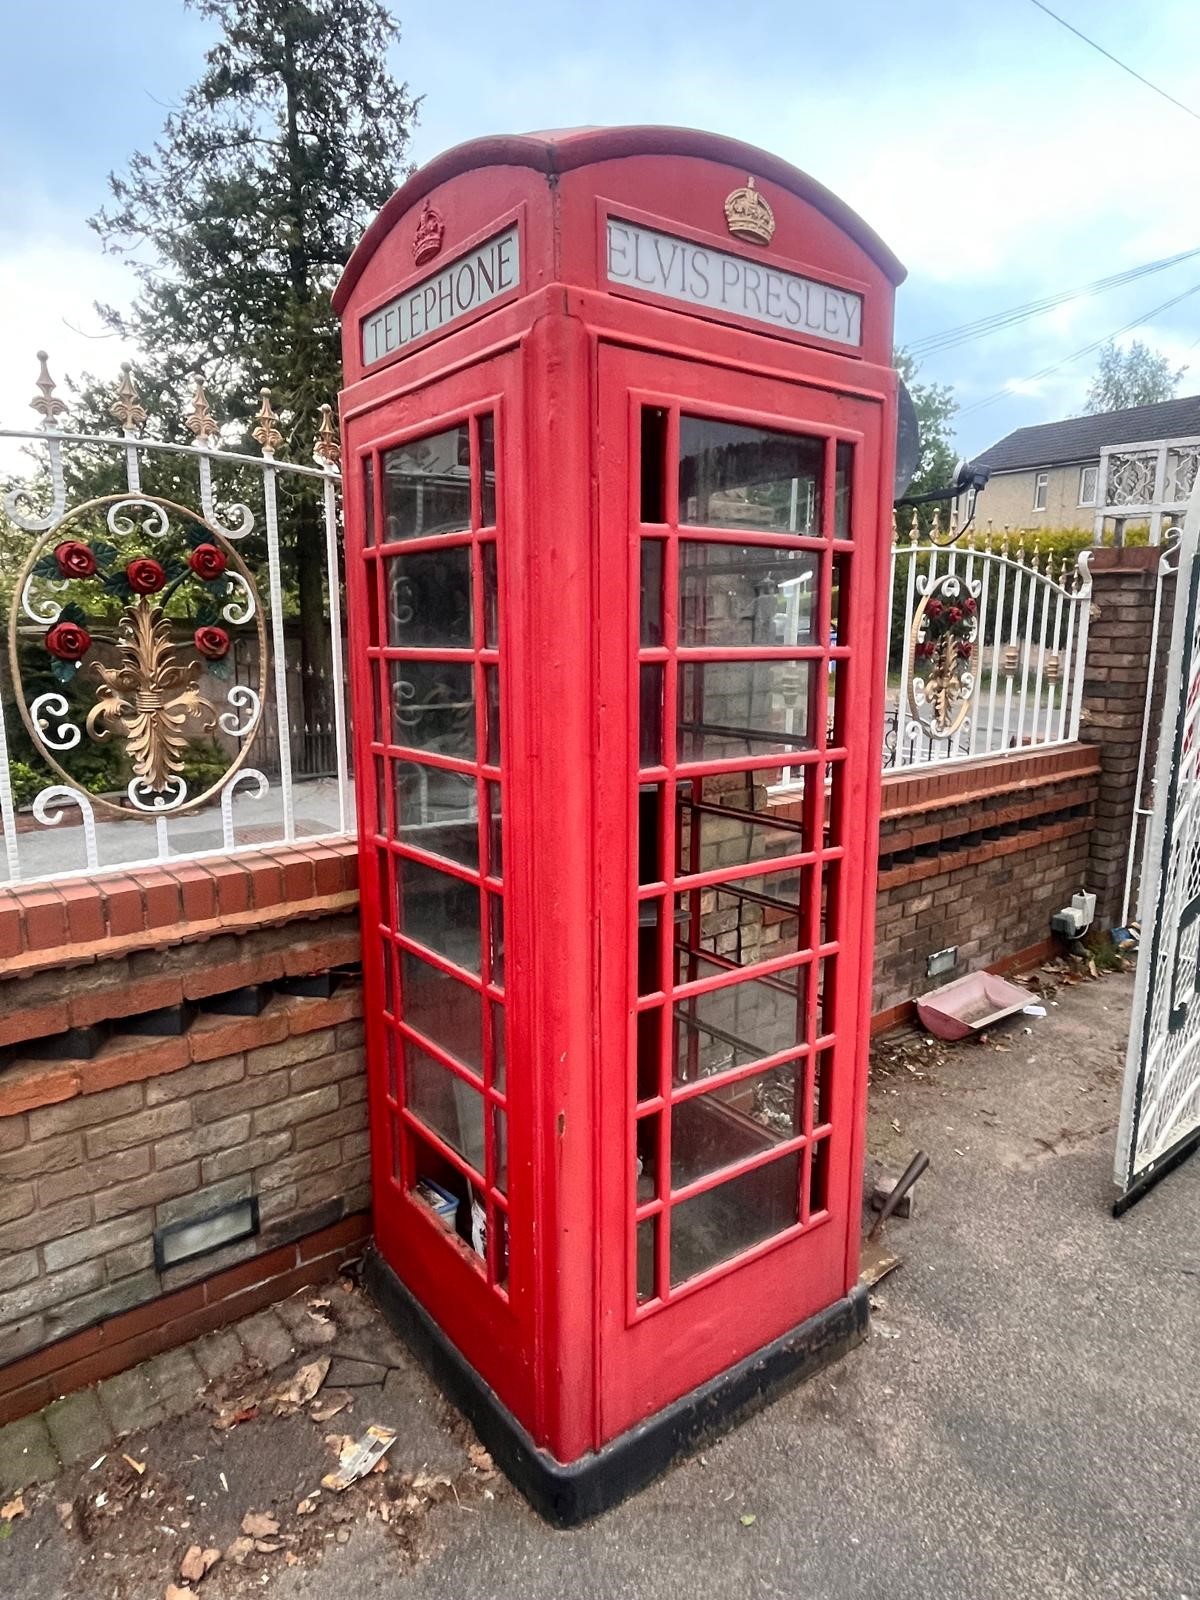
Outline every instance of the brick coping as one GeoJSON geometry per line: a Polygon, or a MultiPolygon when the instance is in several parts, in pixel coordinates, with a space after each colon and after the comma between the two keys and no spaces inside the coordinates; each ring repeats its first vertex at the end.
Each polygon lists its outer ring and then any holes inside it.
{"type": "Polygon", "coordinates": [[[1017,793],[1100,772],[1101,763],[1100,746],[1080,742],[1021,755],[985,757],[975,762],[921,767],[885,773],[883,777],[881,821],[955,805],[971,804],[999,794],[1017,793]]]}
{"type": "Polygon", "coordinates": [[[357,843],[353,838],[326,842],[301,842],[271,850],[245,852],[140,869],[99,874],[89,879],[0,888],[0,976],[10,978],[168,945],[353,909],[357,904],[357,843]]]}

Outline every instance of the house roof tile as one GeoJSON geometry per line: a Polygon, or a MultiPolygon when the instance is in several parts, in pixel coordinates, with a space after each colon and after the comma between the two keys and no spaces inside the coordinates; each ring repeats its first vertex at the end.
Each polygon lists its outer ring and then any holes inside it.
{"type": "Polygon", "coordinates": [[[1096,458],[1105,446],[1200,435],[1200,394],[1113,412],[1078,417],[1017,429],[974,458],[973,464],[985,466],[994,472],[1046,467],[1096,458]]]}

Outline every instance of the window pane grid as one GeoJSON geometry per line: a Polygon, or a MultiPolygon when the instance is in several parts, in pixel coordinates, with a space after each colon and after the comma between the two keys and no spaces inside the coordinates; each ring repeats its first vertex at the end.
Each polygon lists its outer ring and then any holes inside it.
{"type": "Polygon", "coordinates": [[[380,853],[390,1056],[409,1058],[389,1066],[387,1101],[396,1110],[394,1178],[410,1192],[421,1180],[443,1208],[432,1220],[454,1234],[499,1294],[507,1294],[507,1100],[495,1060],[504,998],[499,958],[503,887],[498,853],[502,821],[502,780],[496,722],[499,716],[496,530],[493,418],[476,413],[436,435],[382,452],[374,473],[375,519],[385,541],[368,550],[377,643],[369,650],[379,712],[370,749],[384,776],[374,816],[380,853]],[[464,890],[473,897],[474,955],[465,947],[464,890]],[[450,1192],[436,1182],[440,1170],[453,1183],[459,1206],[449,1222],[450,1192]],[[426,1001],[410,988],[412,1015],[406,1015],[404,962],[409,983],[420,980],[426,1001]],[[424,1101],[416,1107],[405,1098],[412,1073],[424,1101]],[[455,905],[449,919],[440,913],[446,893],[455,905]],[[445,1135],[457,1126],[459,1143],[445,1135]]]}
{"type": "MultiPolygon", "coordinates": [[[[636,776],[642,793],[656,795],[658,862],[642,866],[632,901],[636,909],[656,908],[656,985],[639,984],[634,1009],[638,1019],[666,1004],[671,1012],[657,1042],[657,1093],[632,1095],[634,1146],[643,1164],[631,1211],[631,1302],[642,1313],[817,1222],[826,1214],[825,1189],[814,1203],[814,1149],[826,1174],[831,1127],[814,1119],[818,1052],[828,1073],[834,1035],[817,1001],[818,980],[839,948],[836,873],[845,851],[836,832],[826,844],[826,824],[834,825],[836,802],[827,809],[827,775],[848,755],[836,722],[847,693],[844,681],[835,696],[837,662],[844,678],[852,652],[833,640],[834,539],[840,561],[851,551],[858,451],[833,435],[814,444],[805,533],[699,525],[694,503],[688,509],[688,528],[680,530],[681,505],[668,506],[665,525],[643,529],[643,547],[653,545],[655,561],[641,569],[643,606],[654,606],[651,622],[639,622],[636,660],[660,676],[661,708],[643,698],[642,760],[636,776]],[[799,724],[806,749],[775,737],[784,750],[733,754],[680,744],[680,674],[702,672],[705,661],[719,664],[806,663],[788,730],[799,724]],[[794,1011],[794,1043],[692,1081],[675,1080],[680,1004],[764,981],[783,992],[784,1006],[794,1011]],[[791,1114],[793,1133],[760,1151],[717,1162],[712,1171],[672,1187],[672,1122],[676,1106],[721,1107],[705,1095],[766,1092],[771,1074],[788,1067],[776,1085],[777,1115],[791,1114]],[[735,643],[723,643],[702,618],[722,614],[721,578],[728,572],[732,597],[742,561],[747,575],[779,569],[784,585],[804,553],[815,556],[815,596],[808,592],[811,622],[804,622],[804,583],[794,587],[784,604],[801,595],[800,618],[786,617],[791,643],[774,643],[761,629],[772,613],[753,614],[748,607],[732,619],[735,643]],[[802,821],[794,842],[772,829],[771,811],[673,804],[677,782],[776,773],[783,766],[797,773],[803,784],[802,821]],[[672,1229],[692,1223],[678,1208],[712,1193],[728,1212],[736,1186],[765,1194],[766,1237],[755,1236],[760,1221],[747,1211],[723,1258],[686,1260],[696,1233],[678,1240],[683,1265],[672,1261],[672,1229]],[[715,950],[704,950],[705,968],[696,969],[696,935],[706,915],[719,929],[729,907],[754,907],[762,920],[785,918],[793,930],[781,936],[796,947],[761,963],[752,945],[742,964],[715,950]],[[704,862],[701,817],[707,814],[726,833],[744,823],[748,842],[704,862]],[[681,644],[680,571],[684,540],[693,577],[687,641],[681,644]],[[732,547],[728,559],[705,551],[698,567],[689,552],[702,543],[732,547]],[[656,1150],[655,1192],[648,1195],[645,1151],[656,1150]],[[690,932],[679,946],[676,907],[683,904],[690,932]],[[788,877],[799,878],[800,898],[793,902],[783,888],[788,877]],[[757,838],[787,855],[752,854],[757,838]],[[646,739],[648,703],[656,713],[652,744],[646,739]],[[681,817],[687,826],[681,859],[675,851],[681,817]],[[750,627],[754,641],[735,637],[750,627]]],[[[725,497],[724,516],[739,514],[724,464],[713,480],[725,497]]],[[[679,415],[672,407],[668,430],[668,463],[678,461],[679,415]]],[[[769,514],[796,523],[796,485],[793,480],[790,506],[777,505],[769,514]]],[[[668,466],[668,495],[682,478],[668,466]]]]}

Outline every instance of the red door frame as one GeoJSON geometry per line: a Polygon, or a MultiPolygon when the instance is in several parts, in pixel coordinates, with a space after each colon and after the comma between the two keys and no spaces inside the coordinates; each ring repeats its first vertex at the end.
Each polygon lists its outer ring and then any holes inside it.
{"type": "MultiPolygon", "coordinates": [[[[599,1254],[599,1438],[610,1439],[846,1294],[857,1276],[862,1143],[883,693],[874,670],[886,596],[887,540],[876,535],[885,507],[881,476],[881,403],[772,378],[601,344],[598,375],[599,498],[598,565],[610,578],[598,619],[597,889],[598,933],[599,1214],[606,1244],[599,1254]],[[814,981],[806,983],[804,1133],[782,1149],[798,1151],[806,1175],[812,1159],[812,1065],[818,1040],[833,1068],[828,1138],[827,1211],[809,1221],[805,1180],[800,1223],[672,1290],[664,1250],[658,1255],[657,1299],[637,1304],[634,1195],[637,1011],[657,1008],[669,1020],[670,999],[637,999],[632,925],[638,898],[672,904],[672,886],[636,888],[639,660],[664,664],[664,723],[672,720],[677,660],[729,659],[812,659],[823,705],[827,662],[838,664],[836,743],[826,747],[825,715],[817,717],[815,749],[784,763],[775,755],[686,764],[688,774],[802,765],[823,776],[829,756],[841,771],[832,810],[833,848],[813,845],[825,809],[822,777],[807,792],[804,851],[791,865],[839,862],[835,933],[810,958],[838,962],[832,1016],[817,1025],[814,981]],[[639,492],[640,411],[644,405],[667,409],[667,522],[663,583],[665,640],[674,622],[678,414],[683,411],[826,439],[820,539],[715,530],[716,540],[789,546],[818,553],[822,575],[816,647],[796,650],[641,649],[639,654],[639,492]],[[855,446],[850,539],[833,539],[835,448],[839,439],[855,446]],[[841,563],[838,644],[829,646],[831,571],[834,559],[841,563]],[[624,569],[624,597],[612,578],[624,569]]],[[[659,1171],[670,1173],[668,1108],[662,1091],[641,1103],[643,1114],[658,1119],[659,1171]]],[[[669,1233],[668,1209],[660,1197],[636,1207],[636,1219],[669,1233]]],[[[662,765],[641,775],[670,795],[677,766],[669,741],[662,765]]],[[[663,804],[662,860],[674,860],[674,806],[663,804]]],[[[812,926],[821,915],[821,871],[808,872],[812,926]]],[[[729,1166],[686,1187],[688,1196],[709,1189],[739,1169],[729,1166]]],[[[738,969],[742,977],[807,963],[779,957],[772,966],[738,969]]],[[[720,975],[690,985],[693,995],[725,983],[720,975]]],[[[672,918],[661,916],[662,943],[670,949],[672,918]]],[[[713,870],[696,881],[702,886],[730,875],[713,870]]],[[[760,1060],[723,1081],[764,1070],[760,1060]]],[[[664,1061],[675,1046],[665,1025],[664,1061]]]]}

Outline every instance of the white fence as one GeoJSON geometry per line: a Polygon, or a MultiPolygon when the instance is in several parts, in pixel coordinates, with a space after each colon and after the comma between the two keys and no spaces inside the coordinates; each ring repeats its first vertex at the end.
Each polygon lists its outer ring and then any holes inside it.
{"type": "Polygon", "coordinates": [[[261,457],[224,449],[199,378],[194,380],[187,445],[148,440],[140,431],[147,418],[126,367],[111,410],[121,431],[112,435],[69,431],[43,354],[33,406],[43,420],[40,429],[0,429],[12,455],[0,524],[0,592],[7,646],[0,684],[0,883],[28,882],[353,832],[347,741],[338,543],[339,447],[328,406],[314,446],[315,468],[275,460],[283,435],[264,389],[254,431],[261,457]],[[322,637],[297,637],[296,543],[301,530],[319,546],[322,637]]]}
{"type": "Polygon", "coordinates": [[[1008,534],[943,534],[936,516],[930,533],[921,535],[915,513],[907,537],[893,540],[884,768],[904,768],[1064,744],[1078,737],[1091,602],[1090,553],[1084,550],[1073,564],[1043,556],[1037,543],[1027,550],[1024,535],[1011,542],[1008,534]]]}

